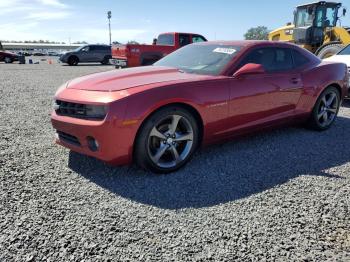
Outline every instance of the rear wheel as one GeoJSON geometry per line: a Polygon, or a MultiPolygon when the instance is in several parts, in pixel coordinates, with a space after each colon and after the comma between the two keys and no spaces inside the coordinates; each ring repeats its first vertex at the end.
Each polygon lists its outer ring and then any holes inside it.
{"type": "Polygon", "coordinates": [[[321,131],[325,130],[331,127],[335,120],[337,116],[339,110],[340,104],[340,94],[337,88],[333,87],[329,87],[321,93],[317,101],[312,112],[309,124],[311,128],[321,131]]]}
{"type": "Polygon", "coordinates": [[[186,110],[180,107],[166,107],[153,114],[142,126],[136,141],[134,155],[137,164],[143,168],[156,173],[168,173],[176,171],[188,162],[197,148],[199,139],[198,132],[198,125],[193,115],[186,110]]]}
{"type": "Polygon", "coordinates": [[[331,44],[320,48],[317,52],[317,56],[321,59],[324,59],[332,56],[336,54],[345,47],[341,44],[331,44]]]}
{"type": "Polygon", "coordinates": [[[70,66],[74,66],[78,65],[79,61],[78,57],[74,56],[71,56],[70,58],[69,56],[68,63],[70,66]]]}
{"type": "Polygon", "coordinates": [[[101,62],[102,65],[106,65],[109,64],[109,59],[113,58],[110,56],[105,56],[103,60],[101,62]]]}

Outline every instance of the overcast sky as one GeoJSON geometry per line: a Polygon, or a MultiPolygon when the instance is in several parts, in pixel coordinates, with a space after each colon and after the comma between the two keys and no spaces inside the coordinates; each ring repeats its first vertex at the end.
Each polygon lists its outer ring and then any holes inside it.
{"type": "MultiPolygon", "coordinates": [[[[265,25],[270,29],[274,29],[291,21],[293,16],[293,10],[296,5],[308,2],[308,0],[251,0],[243,1],[221,0],[177,0],[173,1],[159,0],[77,0],[73,1],[61,0],[0,0],[0,40],[45,40],[65,42],[86,41],[90,43],[108,43],[108,30],[106,12],[112,10],[112,40],[122,42],[133,40],[141,42],[150,43],[158,33],[170,31],[194,32],[202,34],[210,40],[227,40],[242,39],[245,32],[251,27],[265,25]]],[[[347,17],[342,19],[344,25],[350,25],[350,9],[347,17]]]]}

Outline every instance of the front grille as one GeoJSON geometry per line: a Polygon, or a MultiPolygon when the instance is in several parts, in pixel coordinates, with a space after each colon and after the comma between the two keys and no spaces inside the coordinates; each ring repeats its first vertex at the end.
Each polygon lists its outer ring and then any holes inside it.
{"type": "Polygon", "coordinates": [[[77,137],[74,136],[63,132],[61,131],[57,131],[57,132],[59,139],[71,144],[78,146],[82,146],[81,145],[77,137]]]}
{"type": "Polygon", "coordinates": [[[86,106],[88,105],[76,103],[63,101],[61,100],[56,100],[55,102],[57,107],[55,111],[59,115],[72,117],[77,118],[93,120],[100,120],[104,119],[104,116],[98,116],[100,117],[95,116],[91,116],[87,114],[88,110],[91,110],[86,106]]]}

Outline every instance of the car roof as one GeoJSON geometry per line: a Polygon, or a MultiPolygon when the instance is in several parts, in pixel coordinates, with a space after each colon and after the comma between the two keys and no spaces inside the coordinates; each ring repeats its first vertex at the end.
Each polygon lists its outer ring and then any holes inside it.
{"type": "Polygon", "coordinates": [[[291,47],[295,46],[294,44],[286,42],[282,42],[263,40],[238,40],[234,41],[212,41],[195,43],[195,44],[202,45],[211,45],[216,44],[214,45],[233,46],[247,47],[256,46],[272,46],[291,47]]]}

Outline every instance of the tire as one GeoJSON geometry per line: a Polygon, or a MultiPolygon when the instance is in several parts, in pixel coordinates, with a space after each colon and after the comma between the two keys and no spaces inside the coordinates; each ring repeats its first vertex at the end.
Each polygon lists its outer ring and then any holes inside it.
{"type": "Polygon", "coordinates": [[[102,65],[108,65],[109,63],[109,59],[113,58],[110,56],[105,56],[103,60],[101,62],[102,65]]]}
{"type": "Polygon", "coordinates": [[[340,44],[331,44],[320,48],[317,52],[317,56],[321,59],[324,59],[332,56],[336,54],[342,49],[344,48],[344,45],[340,44]]]}
{"type": "Polygon", "coordinates": [[[312,112],[308,123],[309,127],[315,130],[322,131],[329,129],[336,119],[341,103],[340,98],[340,94],[337,88],[330,86],[323,91],[317,100],[314,107],[312,112]]]}
{"type": "Polygon", "coordinates": [[[5,63],[13,63],[13,59],[10,57],[5,57],[4,60],[5,63]]]}
{"type": "Polygon", "coordinates": [[[79,61],[78,57],[74,56],[71,56],[70,58],[69,56],[68,63],[70,66],[74,66],[78,65],[79,61]]]}
{"type": "Polygon", "coordinates": [[[135,144],[134,152],[135,162],[144,169],[157,173],[170,173],[179,169],[183,166],[190,160],[198,146],[199,142],[199,130],[197,122],[193,115],[184,108],[176,106],[171,106],[160,109],[145,120],[138,133],[135,144]]]}

